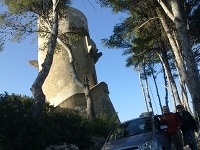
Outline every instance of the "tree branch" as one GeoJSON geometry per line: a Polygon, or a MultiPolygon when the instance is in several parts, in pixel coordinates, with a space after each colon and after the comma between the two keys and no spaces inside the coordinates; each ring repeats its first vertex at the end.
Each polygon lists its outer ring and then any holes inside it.
{"type": "Polygon", "coordinates": [[[169,10],[162,0],[157,0],[160,5],[163,9],[167,16],[173,21],[174,21],[174,16],[173,15],[169,10]]]}

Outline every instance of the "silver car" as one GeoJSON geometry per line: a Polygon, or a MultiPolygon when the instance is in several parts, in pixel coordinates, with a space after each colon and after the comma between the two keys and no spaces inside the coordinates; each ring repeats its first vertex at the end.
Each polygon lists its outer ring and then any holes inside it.
{"type": "Polygon", "coordinates": [[[163,138],[163,134],[159,134],[166,131],[162,131],[166,129],[166,128],[161,127],[163,130],[158,131],[157,127],[155,124],[154,117],[153,113],[149,112],[146,113],[143,113],[137,118],[121,123],[113,129],[107,138],[106,142],[103,147],[102,150],[163,150],[164,148],[163,144],[161,144],[162,142],[166,140],[161,138],[163,138]]]}

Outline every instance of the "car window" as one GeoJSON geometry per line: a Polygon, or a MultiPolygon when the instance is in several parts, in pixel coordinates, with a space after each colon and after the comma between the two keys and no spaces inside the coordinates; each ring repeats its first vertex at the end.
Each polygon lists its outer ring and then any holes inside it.
{"type": "Polygon", "coordinates": [[[109,141],[111,141],[123,138],[130,136],[138,135],[139,134],[148,132],[152,132],[152,127],[151,118],[149,117],[145,118],[141,118],[137,119],[127,122],[121,124],[114,129],[110,135],[109,141]]]}

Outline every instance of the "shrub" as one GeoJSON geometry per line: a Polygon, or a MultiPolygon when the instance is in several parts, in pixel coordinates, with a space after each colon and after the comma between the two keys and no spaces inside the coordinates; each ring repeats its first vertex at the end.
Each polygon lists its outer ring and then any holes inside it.
{"type": "Polygon", "coordinates": [[[32,117],[31,112],[32,105],[34,99],[30,97],[19,95],[5,93],[0,95],[0,115],[1,117],[0,122],[1,126],[0,131],[0,149],[7,150],[13,149],[14,150],[28,149],[35,150],[43,150],[50,145],[57,145],[65,143],[68,144],[75,144],[81,149],[86,149],[91,146],[90,139],[95,136],[102,137],[106,138],[110,131],[116,124],[116,117],[107,116],[104,114],[99,115],[93,120],[88,119],[77,111],[71,110],[67,110],[60,112],[48,111],[53,107],[45,104],[42,115],[36,119],[32,117]]]}

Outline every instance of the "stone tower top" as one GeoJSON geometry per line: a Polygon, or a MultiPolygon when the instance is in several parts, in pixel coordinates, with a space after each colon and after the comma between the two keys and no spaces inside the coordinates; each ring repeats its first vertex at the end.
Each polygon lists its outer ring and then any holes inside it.
{"type": "MultiPolygon", "coordinates": [[[[85,15],[80,11],[77,9],[72,7],[68,7],[66,11],[65,18],[65,19],[61,24],[61,21],[59,25],[66,28],[63,29],[67,30],[65,29],[69,29],[73,27],[80,28],[84,28],[89,34],[87,19],[85,15]]],[[[66,32],[70,32],[68,31],[63,31],[66,32]]]]}

